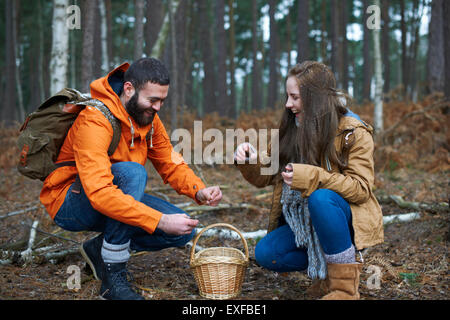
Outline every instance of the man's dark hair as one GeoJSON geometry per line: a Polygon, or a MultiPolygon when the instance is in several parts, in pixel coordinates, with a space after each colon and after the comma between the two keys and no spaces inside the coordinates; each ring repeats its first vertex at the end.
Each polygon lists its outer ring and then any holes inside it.
{"type": "Polygon", "coordinates": [[[170,79],[168,71],[164,65],[158,59],[152,58],[141,58],[130,65],[130,66],[124,75],[124,82],[130,81],[134,88],[139,91],[144,85],[148,82],[161,85],[169,85],[170,79]]]}

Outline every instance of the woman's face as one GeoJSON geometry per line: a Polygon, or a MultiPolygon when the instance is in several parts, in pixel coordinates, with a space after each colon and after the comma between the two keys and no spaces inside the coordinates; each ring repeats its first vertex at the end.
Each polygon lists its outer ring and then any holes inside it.
{"type": "Polygon", "coordinates": [[[302,105],[299,88],[298,83],[295,77],[292,76],[287,79],[286,83],[286,87],[287,99],[285,107],[290,110],[294,114],[296,118],[296,122],[301,122],[302,109],[302,105]]]}

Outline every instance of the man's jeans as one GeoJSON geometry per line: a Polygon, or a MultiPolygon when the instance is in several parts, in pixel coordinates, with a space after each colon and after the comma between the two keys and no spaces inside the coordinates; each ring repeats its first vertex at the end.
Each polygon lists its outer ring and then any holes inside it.
{"type": "MultiPolygon", "coordinates": [[[[308,201],[308,206],[310,213],[313,226],[316,232],[323,250],[325,254],[330,255],[336,254],[344,251],[350,248],[353,243],[353,232],[351,210],[348,202],[335,192],[327,189],[318,189],[309,196],[308,201]]],[[[295,243],[295,237],[288,224],[284,224],[268,234],[257,243],[255,250],[255,257],[259,265],[271,270],[279,272],[302,271],[308,267],[308,258],[306,248],[298,248],[295,243]]]]}
{"type": "MultiPolygon", "coordinates": [[[[71,192],[72,185],[67,194],[64,202],[54,218],[55,223],[63,229],[71,231],[94,231],[104,233],[104,238],[107,243],[118,245],[126,243],[131,240],[130,245],[130,250],[141,251],[155,251],[170,247],[177,247],[182,246],[192,239],[195,234],[195,228],[191,234],[182,236],[170,235],[158,229],[152,234],[147,233],[146,231],[139,227],[128,225],[102,214],[93,208],[82,188],[79,194],[71,192]]],[[[153,196],[144,193],[147,181],[147,174],[145,168],[140,164],[133,162],[120,162],[112,165],[111,170],[114,177],[113,183],[126,194],[133,196],[137,201],[141,201],[148,206],[165,214],[187,214],[183,210],[165,201],[153,196]]]]}

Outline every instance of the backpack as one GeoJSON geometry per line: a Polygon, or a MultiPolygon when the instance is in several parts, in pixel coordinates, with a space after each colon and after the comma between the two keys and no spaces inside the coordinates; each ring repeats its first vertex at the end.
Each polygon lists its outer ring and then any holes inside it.
{"type": "Polygon", "coordinates": [[[17,143],[20,151],[20,158],[17,167],[18,171],[23,175],[32,179],[39,179],[43,182],[49,174],[59,167],[65,165],[71,165],[75,166],[75,162],[68,162],[61,164],[55,164],[60,150],[68,132],[81,110],[88,106],[94,107],[103,113],[105,117],[109,120],[113,128],[113,137],[108,150],[108,155],[111,156],[117,148],[121,135],[121,127],[120,122],[111,112],[105,104],[98,100],[92,98],[87,94],[83,94],[76,90],[69,88],[65,88],[54,95],[41,104],[37,110],[28,115],[20,129],[20,134],[17,143]]]}

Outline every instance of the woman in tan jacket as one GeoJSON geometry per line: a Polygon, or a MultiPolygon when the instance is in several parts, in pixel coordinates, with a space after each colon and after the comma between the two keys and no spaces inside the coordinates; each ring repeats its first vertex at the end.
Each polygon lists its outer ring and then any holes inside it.
{"type": "Polygon", "coordinates": [[[372,191],[374,180],[374,171],[372,127],[343,105],[344,95],[337,91],[335,77],[328,67],[318,62],[306,61],[290,69],[286,82],[287,99],[279,130],[279,145],[271,148],[272,152],[279,152],[279,171],[271,176],[262,174],[262,165],[254,147],[247,143],[239,145],[234,156],[237,166],[246,180],[258,187],[274,185],[273,199],[267,235],[259,241],[255,249],[255,258],[261,266],[274,271],[283,272],[307,270],[308,275],[314,280],[309,292],[314,295],[325,295],[323,299],[359,299],[358,287],[362,264],[356,262],[355,251],[383,242],[383,226],[381,209],[372,191]]]}

